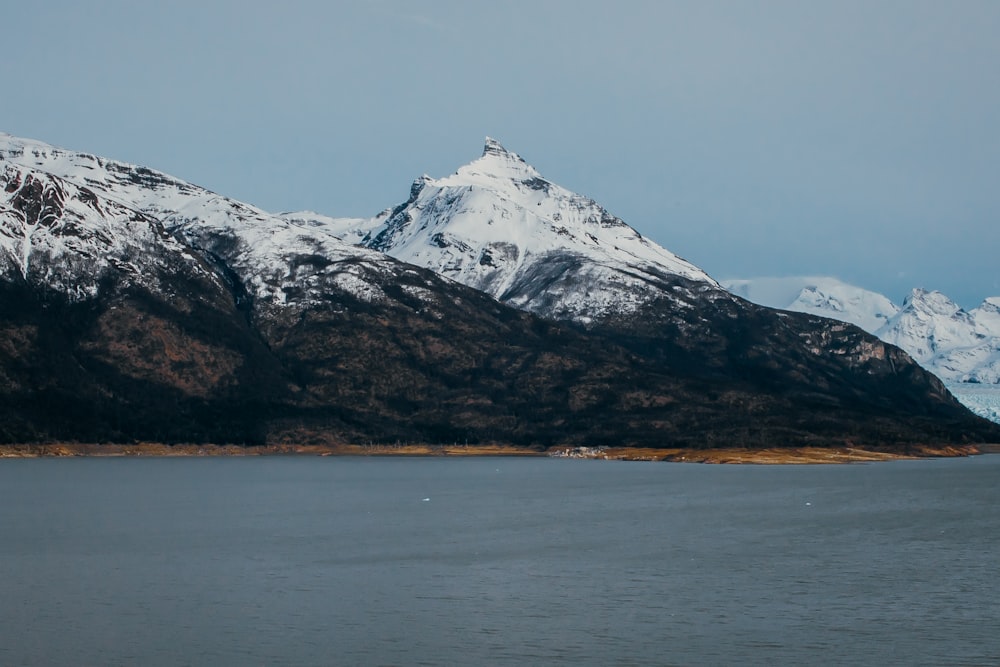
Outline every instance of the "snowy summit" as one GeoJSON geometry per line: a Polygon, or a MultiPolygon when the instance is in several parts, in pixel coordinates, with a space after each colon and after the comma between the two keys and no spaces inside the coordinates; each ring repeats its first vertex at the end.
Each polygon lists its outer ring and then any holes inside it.
{"type": "MultiPolygon", "coordinates": [[[[423,176],[413,183],[408,201],[368,220],[321,220],[328,230],[346,240],[386,253],[398,259],[431,269],[447,277],[487,293],[509,305],[549,317],[587,322],[611,315],[633,313],[646,301],[650,285],[675,276],[717,287],[717,283],[702,270],[646,238],[591,199],[572,192],[544,178],[536,169],[492,138],[487,137],[482,156],[441,180],[423,176]]],[[[288,214],[288,218],[307,224],[308,215],[288,214]]]]}

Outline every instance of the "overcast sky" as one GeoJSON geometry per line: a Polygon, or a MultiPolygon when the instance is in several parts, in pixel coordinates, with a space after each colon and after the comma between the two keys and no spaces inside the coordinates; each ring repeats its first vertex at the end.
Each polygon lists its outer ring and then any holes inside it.
{"type": "Polygon", "coordinates": [[[0,110],[0,131],[149,166],[272,211],[310,209],[336,216],[368,216],[406,199],[412,179],[424,173],[443,177],[480,154],[484,135],[498,138],[553,181],[595,199],[649,237],[720,278],[830,274],[901,300],[912,286],[941,290],[968,308],[1000,290],[1000,2],[844,1],[529,1],[185,2],[11,2],[3,11],[4,89],[0,110]]]}

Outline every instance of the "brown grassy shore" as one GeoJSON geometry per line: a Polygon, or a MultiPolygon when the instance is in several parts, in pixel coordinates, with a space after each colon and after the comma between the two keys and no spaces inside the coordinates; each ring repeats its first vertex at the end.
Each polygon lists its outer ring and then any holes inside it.
{"type": "Polygon", "coordinates": [[[744,448],[688,449],[607,448],[596,450],[585,448],[566,449],[565,456],[576,458],[592,458],[614,460],[633,460],[683,462],[722,464],[816,464],[855,463],[941,457],[963,457],[985,453],[979,446],[966,445],[962,446],[913,446],[907,452],[891,451],[878,451],[849,447],[827,448],[813,447],[748,449],[744,448]]]}
{"type": "Polygon", "coordinates": [[[938,457],[960,457],[1000,451],[997,445],[967,446],[914,446],[903,452],[875,451],[848,447],[834,448],[813,447],[750,449],[741,448],[691,449],[608,447],[604,448],[558,447],[542,450],[498,444],[473,446],[453,445],[276,445],[257,446],[143,443],[127,444],[52,443],[0,445],[0,458],[64,457],[69,456],[130,457],[262,456],[273,455],[356,456],[550,456],[610,460],[753,464],[810,464],[851,463],[938,457]]]}

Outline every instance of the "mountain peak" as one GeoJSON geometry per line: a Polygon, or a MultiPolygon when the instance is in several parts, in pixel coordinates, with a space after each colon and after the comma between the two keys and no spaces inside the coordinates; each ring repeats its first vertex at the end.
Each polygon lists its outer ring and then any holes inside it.
{"type": "Polygon", "coordinates": [[[433,179],[429,175],[424,174],[413,181],[411,185],[410,196],[411,199],[415,199],[422,189],[429,183],[433,182],[433,179]]]}
{"type": "Polygon", "coordinates": [[[475,161],[473,164],[481,164],[484,162],[498,162],[505,165],[507,169],[513,167],[517,170],[527,170],[532,172],[536,172],[521,156],[507,149],[497,140],[490,137],[486,137],[481,159],[475,161]]]}
{"type": "Polygon", "coordinates": [[[481,157],[465,165],[452,175],[436,182],[441,185],[475,185],[487,187],[491,189],[502,189],[507,186],[500,185],[501,182],[519,181],[541,178],[540,174],[517,154],[506,149],[498,140],[487,136],[481,157]]]}
{"type": "Polygon", "coordinates": [[[877,331],[899,312],[899,307],[884,295],[852,285],[834,277],[824,276],[803,276],[799,277],[771,277],[724,281],[724,286],[732,292],[755,303],[769,307],[818,315],[850,322],[871,333],[877,331]]]}
{"type": "Polygon", "coordinates": [[[717,284],[704,271],[648,240],[597,203],[549,181],[517,155],[492,138],[486,138],[483,155],[442,179],[416,179],[407,202],[368,223],[354,223],[354,231],[337,230],[339,235],[361,239],[362,244],[401,260],[428,268],[515,307],[549,317],[584,322],[631,315],[658,298],[677,300],[676,282],[686,280],[702,283],[705,291],[720,292],[717,284]]]}
{"type": "Polygon", "coordinates": [[[484,156],[491,155],[506,157],[510,157],[511,153],[497,140],[488,136],[485,139],[485,143],[482,155],[484,156]]]}
{"type": "Polygon", "coordinates": [[[904,308],[916,309],[925,312],[930,312],[947,315],[953,315],[961,311],[960,307],[943,293],[935,290],[930,291],[922,288],[913,288],[911,292],[904,300],[904,308]]]}

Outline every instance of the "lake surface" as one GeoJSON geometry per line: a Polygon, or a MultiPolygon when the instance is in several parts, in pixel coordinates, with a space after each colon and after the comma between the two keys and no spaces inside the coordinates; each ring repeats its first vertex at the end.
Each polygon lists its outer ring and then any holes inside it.
{"type": "Polygon", "coordinates": [[[420,458],[48,459],[0,460],[0,665],[1000,665],[1000,454],[966,459],[908,461],[846,466],[742,466],[496,458],[420,458]]]}

